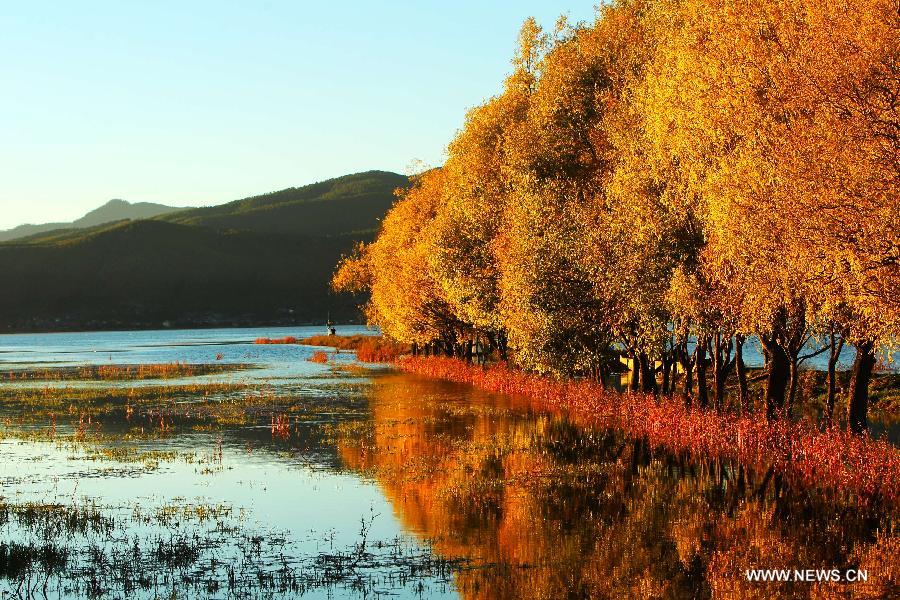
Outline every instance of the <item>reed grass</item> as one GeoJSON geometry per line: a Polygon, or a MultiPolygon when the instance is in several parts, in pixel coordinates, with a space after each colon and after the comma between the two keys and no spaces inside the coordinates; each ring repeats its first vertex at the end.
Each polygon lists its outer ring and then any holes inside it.
{"type": "Polygon", "coordinates": [[[331,335],[318,335],[299,340],[302,344],[314,346],[330,347],[342,350],[354,350],[359,361],[372,363],[386,363],[394,361],[404,353],[406,347],[382,336],[362,335],[345,336],[331,335]]]}
{"type": "MultiPolygon", "coordinates": [[[[282,338],[259,338],[255,340],[255,344],[297,344],[333,348],[340,350],[355,351],[358,359],[363,362],[376,363],[386,363],[394,361],[404,353],[406,347],[381,336],[363,335],[342,336],[336,335],[317,335],[301,339],[290,336],[282,338]]],[[[322,360],[323,353],[314,353],[311,362],[327,362],[327,356],[322,360]]]]}
{"type": "Polygon", "coordinates": [[[353,335],[349,336],[335,335],[315,335],[300,340],[299,343],[306,345],[335,348],[341,350],[356,350],[361,343],[377,336],[363,335],[353,335]]]}
{"type": "Polygon", "coordinates": [[[386,363],[394,361],[402,355],[403,351],[403,346],[381,338],[362,341],[356,351],[358,359],[363,362],[376,363],[386,363]]]}
{"type": "Polygon", "coordinates": [[[326,352],[317,350],[313,352],[313,353],[308,360],[310,362],[317,363],[321,363],[323,364],[328,362],[328,355],[326,352]]]}
{"type": "Polygon", "coordinates": [[[111,381],[183,378],[235,371],[247,368],[245,364],[194,364],[182,362],[129,365],[93,365],[78,367],[69,367],[11,370],[0,372],[0,381],[18,382],[33,381],[111,381]]]}
{"type": "Polygon", "coordinates": [[[255,344],[264,345],[291,344],[296,344],[300,343],[296,337],[292,336],[288,336],[281,338],[273,338],[263,337],[257,338],[254,342],[255,344]]]}

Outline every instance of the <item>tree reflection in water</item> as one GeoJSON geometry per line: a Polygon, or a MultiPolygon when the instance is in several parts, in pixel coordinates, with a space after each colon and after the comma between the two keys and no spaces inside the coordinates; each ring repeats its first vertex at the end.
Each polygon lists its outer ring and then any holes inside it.
{"type": "Polygon", "coordinates": [[[372,394],[370,424],[339,437],[339,452],[349,468],[370,472],[391,501],[405,527],[433,541],[435,550],[444,556],[470,558],[483,567],[458,572],[455,583],[464,598],[766,598],[897,597],[899,542],[896,533],[896,515],[883,515],[875,508],[860,509],[850,497],[836,501],[813,490],[793,490],[770,474],[747,471],[739,464],[652,452],[639,440],[627,440],[617,433],[580,427],[562,415],[535,411],[527,399],[493,395],[465,386],[402,374],[377,377],[372,394]],[[748,583],[746,569],[867,569],[869,583],[748,583]]]}

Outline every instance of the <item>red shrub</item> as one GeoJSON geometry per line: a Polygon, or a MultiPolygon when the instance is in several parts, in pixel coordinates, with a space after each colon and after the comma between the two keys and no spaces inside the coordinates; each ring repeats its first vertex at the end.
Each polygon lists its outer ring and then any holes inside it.
{"type": "Polygon", "coordinates": [[[281,414],[271,416],[271,432],[273,438],[287,439],[290,435],[290,421],[287,415],[281,414]]]}
{"type": "Polygon", "coordinates": [[[390,362],[395,360],[401,355],[402,351],[401,346],[395,343],[386,340],[382,338],[372,338],[359,343],[356,350],[358,360],[365,362],[370,362],[374,363],[383,362],[390,362]]]}
{"type": "Polygon", "coordinates": [[[315,363],[328,363],[328,356],[326,352],[322,351],[314,351],[312,355],[308,360],[315,363]]]}

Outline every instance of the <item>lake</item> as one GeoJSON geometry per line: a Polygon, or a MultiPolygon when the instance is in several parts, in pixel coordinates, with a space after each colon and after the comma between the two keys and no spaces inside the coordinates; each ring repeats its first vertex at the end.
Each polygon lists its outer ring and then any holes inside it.
{"type": "MultiPolygon", "coordinates": [[[[0,335],[0,483],[0,597],[219,598],[525,598],[888,597],[898,586],[896,517],[842,495],[792,487],[790,483],[733,463],[657,452],[616,432],[581,427],[561,414],[535,408],[527,399],[491,394],[468,387],[359,364],[351,352],[329,352],[325,363],[310,361],[316,348],[296,345],[256,345],[255,338],[318,335],[321,327],[0,335]],[[747,581],[747,568],[820,569],[867,573],[867,582],[765,583],[747,581]],[[163,371],[149,366],[182,364],[163,371]]],[[[364,333],[362,328],[339,327],[338,334],[364,333]]]]}

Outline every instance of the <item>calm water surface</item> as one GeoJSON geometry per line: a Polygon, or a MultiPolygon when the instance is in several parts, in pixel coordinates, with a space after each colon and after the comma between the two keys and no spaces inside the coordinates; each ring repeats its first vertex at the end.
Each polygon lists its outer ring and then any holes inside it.
{"type": "Polygon", "coordinates": [[[0,475],[0,595],[13,597],[210,598],[264,597],[593,598],[898,597],[896,518],[857,506],[852,498],[801,489],[738,465],[656,453],[614,432],[586,430],[561,415],[534,410],[527,401],[380,369],[360,370],[351,353],[331,354],[327,365],[309,362],[313,347],[252,344],[257,337],[308,336],[319,329],[264,328],[223,330],[61,334],[0,336],[0,370],[180,362],[243,365],[241,370],[160,381],[9,381],[1,383],[0,475]],[[866,569],[869,584],[753,584],[746,582],[746,568],[866,569]],[[159,395],[143,399],[113,394],[156,390],[159,395]],[[52,403],[33,399],[45,388],[56,388],[52,403]]]}

